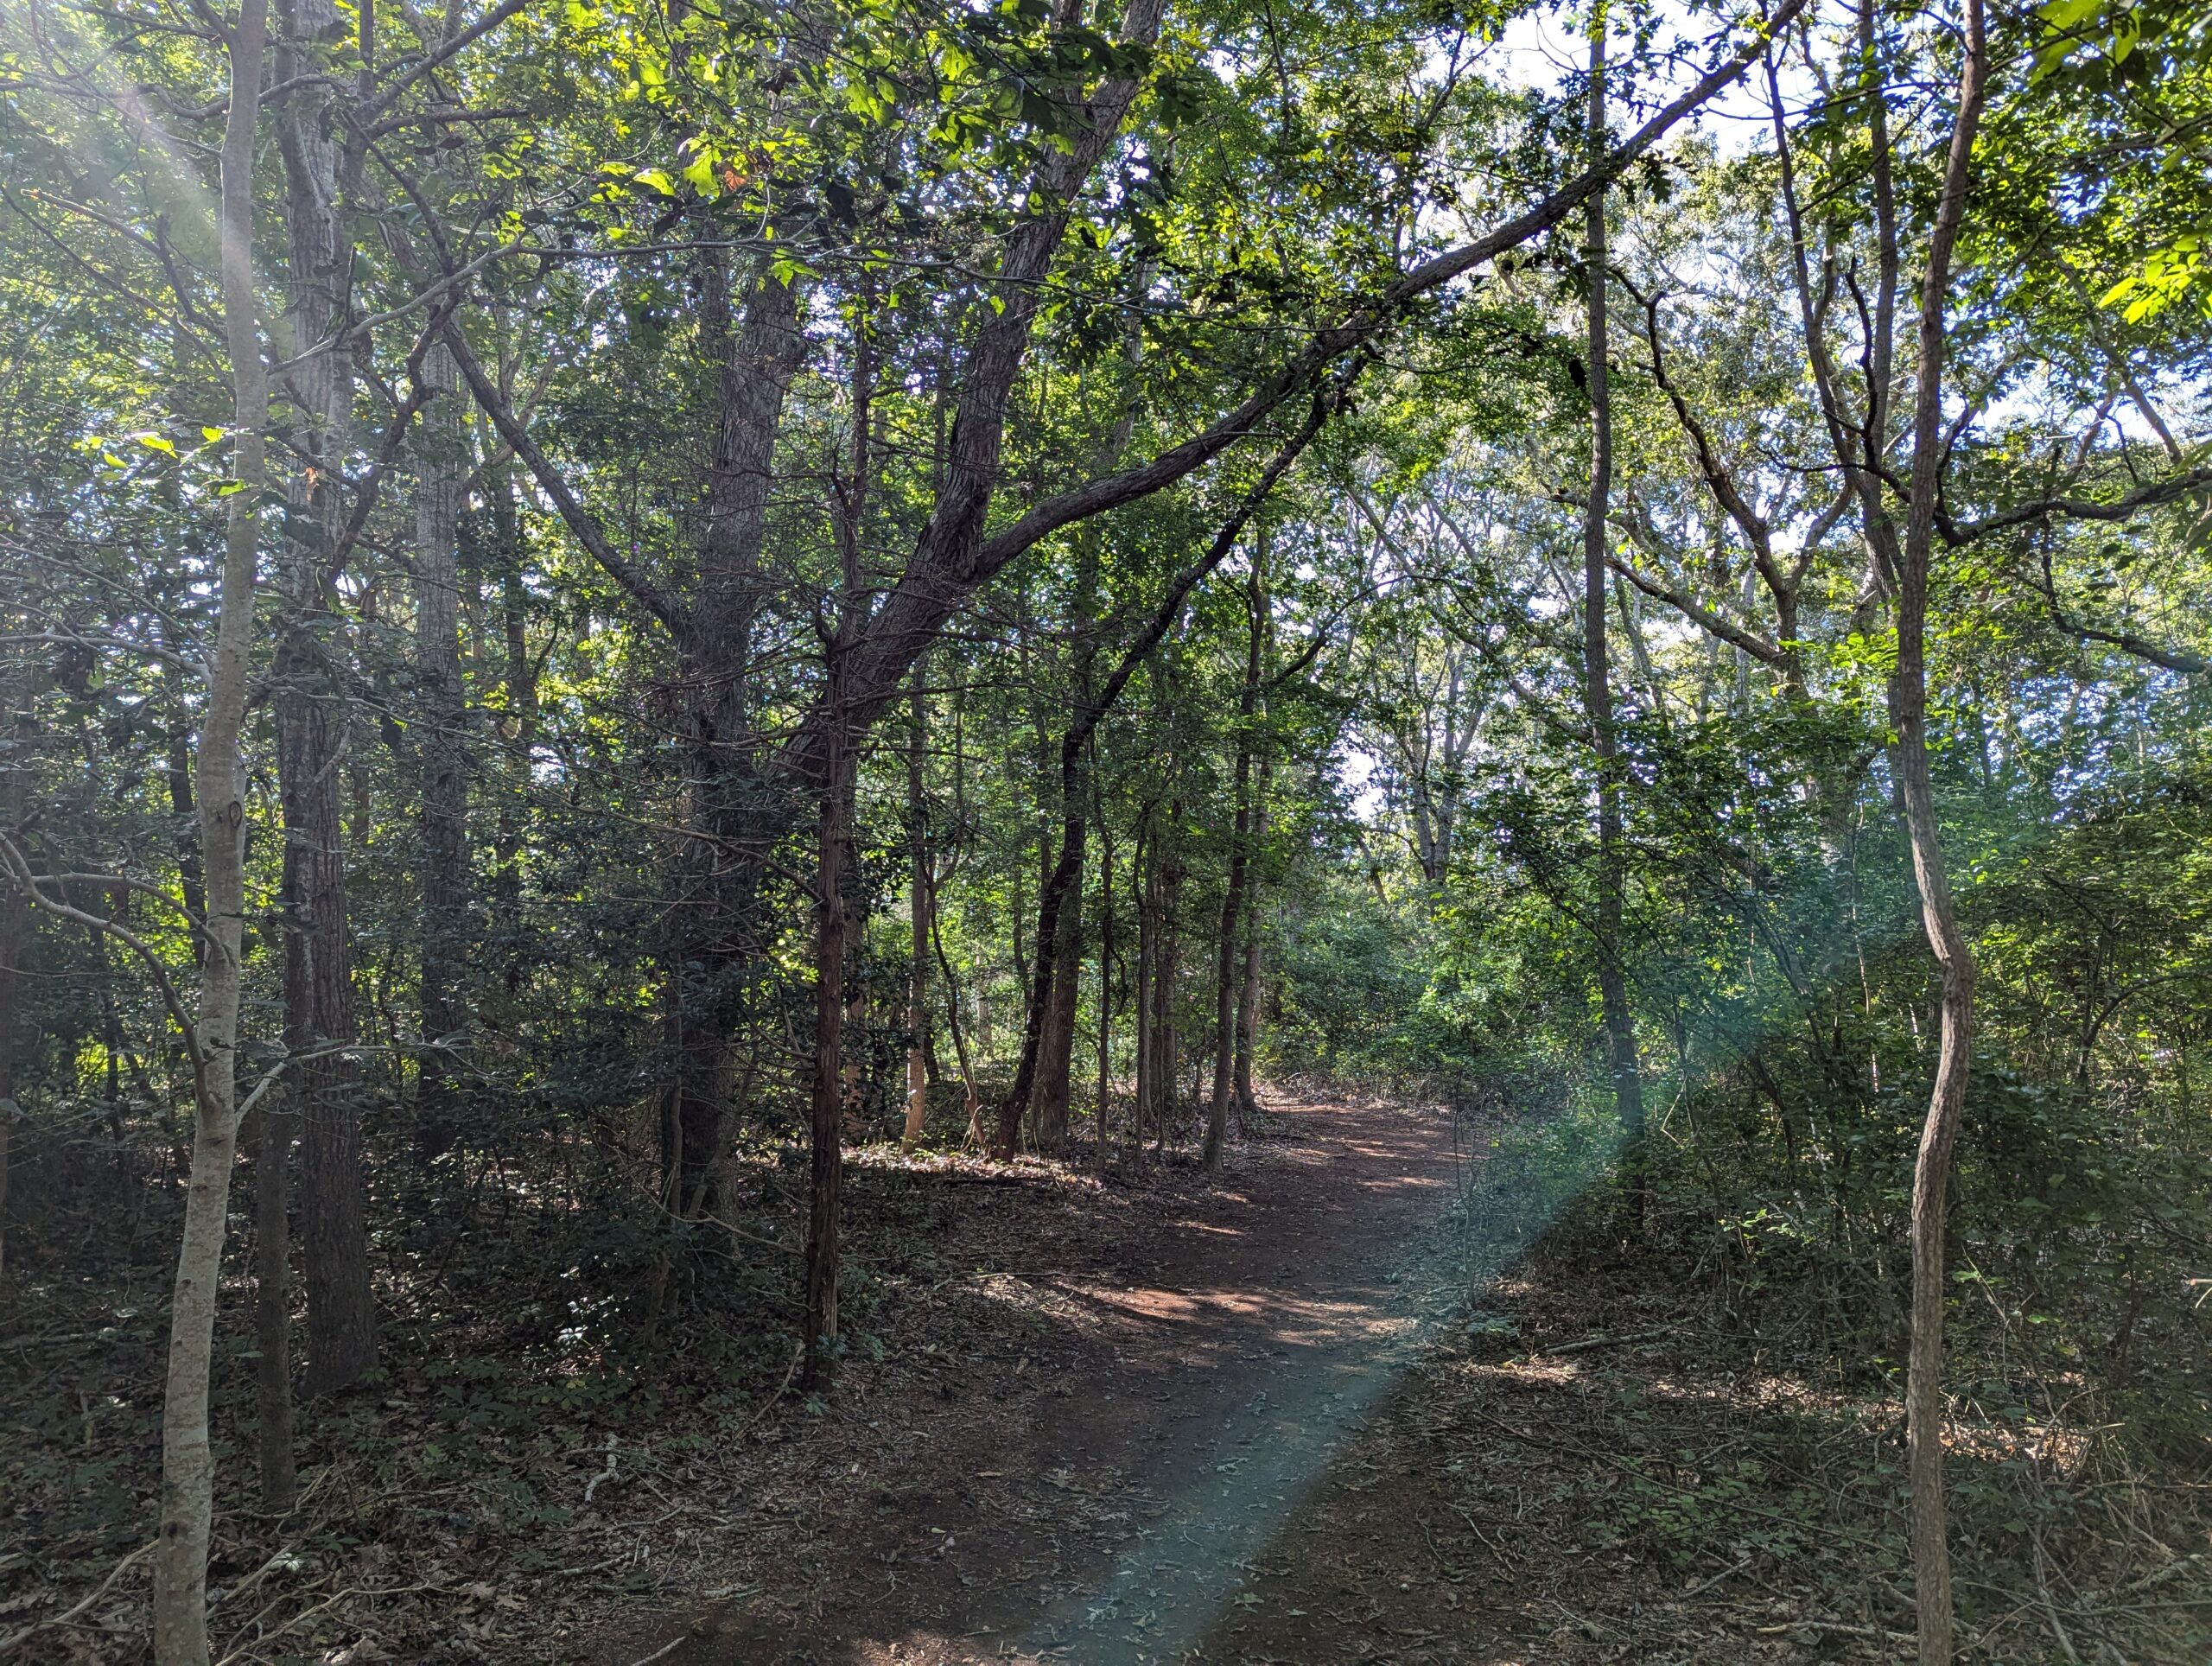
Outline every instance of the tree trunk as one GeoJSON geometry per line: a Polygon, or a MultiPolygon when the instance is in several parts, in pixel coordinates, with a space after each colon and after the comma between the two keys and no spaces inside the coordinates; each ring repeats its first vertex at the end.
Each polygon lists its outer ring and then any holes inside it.
{"type": "Polygon", "coordinates": [[[1152,986],[1154,952],[1151,870],[1154,846],[1151,808],[1148,804],[1138,820],[1130,870],[1130,881],[1137,935],[1135,990],[1135,1048],[1133,1069],[1133,1092],[1129,1142],[1132,1159],[1141,1153],[1147,1112],[1152,1099],[1154,1064],[1152,986]]]}
{"type": "Polygon", "coordinates": [[[1229,1104],[1233,1085],[1239,996],[1239,932],[1245,900],[1251,829],[1252,727],[1259,693],[1265,618],[1264,541],[1255,544],[1247,588],[1249,620],[1247,666],[1239,702],[1234,783],[1234,822],[1217,951],[1214,1069],[1204,1157],[1207,1169],[1218,1172],[1223,1163],[1229,1128],[1229,1104]]]}
{"type": "Polygon", "coordinates": [[[449,1040],[465,1031],[468,1021],[463,993],[470,938],[466,711],[459,621],[460,582],[456,545],[467,460],[454,365],[448,349],[438,343],[423,355],[423,381],[438,392],[419,417],[415,437],[417,475],[415,597],[420,721],[416,728],[420,777],[420,1052],[416,1113],[418,1152],[427,1160],[446,1154],[461,1133],[462,1094],[449,1040]]]}
{"type": "Polygon", "coordinates": [[[1166,826],[1162,831],[1154,871],[1155,920],[1153,932],[1155,958],[1153,979],[1154,1011],[1152,1033],[1154,1053],[1151,1074],[1155,1095],[1154,1129],[1158,1149],[1166,1150],[1170,1123],[1179,1116],[1178,1077],[1179,1052],[1174,1005],[1180,953],[1178,919],[1181,886],[1185,876],[1175,836],[1181,821],[1181,804],[1171,803],[1166,826]]]}
{"type": "MultiPolygon", "coordinates": [[[[374,1307],[369,1279],[356,1070],[340,1050],[354,1040],[339,764],[345,734],[345,693],[328,661],[339,646],[325,624],[326,563],[334,551],[345,506],[341,487],[353,410],[350,356],[336,346],[319,352],[346,316],[352,259],[338,198],[338,152],[327,112],[327,90],[312,84],[290,92],[276,111],[289,240],[285,321],[297,360],[286,373],[302,469],[291,483],[284,559],[286,624],[276,677],[279,783],[284,820],[285,1040],[302,1120],[301,1203],[308,1313],[308,1390],[316,1394],[348,1387],[376,1364],[374,1307]]],[[[310,48],[339,21],[333,0],[298,0],[277,57],[280,79],[308,74],[310,48]]]]}
{"type": "MultiPolygon", "coordinates": [[[[1620,774],[1608,664],[1607,525],[1612,457],[1606,308],[1606,232],[1605,192],[1592,194],[1586,207],[1586,276],[1588,288],[1587,351],[1592,433],[1591,478],[1584,531],[1585,578],[1584,609],[1586,707],[1598,760],[1599,872],[1593,922],[1601,1003],[1617,1114],[1622,1131],[1631,1221],[1641,1223],[1644,1209],[1643,1110],[1632,1010],[1629,1002],[1622,951],[1624,882],[1620,774]]],[[[1591,25],[1588,141],[1592,156],[1605,155],[1605,17],[1602,8],[1591,25]]]]}
{"type": "Polygon", "coordinates": [[[163,1401],[161,1522],[155,1561],[153,1626],[156,1666],[206,1666],[209,1657],[205,1598],[214,1480],[208,1423],[212,1340],[238,1121],[234,1065],[241,985],[244,887],[243,763],[238,740],[248,690],[260,504],[265,484],[266,381],[255,319],[251,175],[266,37],[265,0],[244,0],[231,31],[229,100],[221,155],[219,229],[226,344],[233,388],[232,474],[242,488],[229,496],[218,615],[196,768],[208,912],[195,1052],[197,1100],[192,1166],[174,1289],[163,1401]]]}
{"type": "Polygon", "coordinates": [[[1063,887],[1064,901],[1058,911],[1051,986],[1039,1048],[1033,1107],[1037,1144],[1043,1151],[1058,1152],[1065,1145],[1071,1097],[1071,1079],[1082,965],[1081,853],[1077,866],[1063,887]]]}
{"type": "MultiPolygon", "coordinates": [[[[174,666],[162,666],[163,696],[166,708],[166,776],[172,817],[175,824],[175,847],[178,863],[181,889],[185,906],[194,918],[205,919],[206,900],[192,778],[193,766],[190,728],[179,675],[174,666]]],[[[197,964],[204,948],[198,937],[194,938],[192,953],[197,964]]]]}
{"type": "Polygon", "coordinates": [[[285,1033],[290,1080],[302,1110],[301,1205],[308,1318],[306,1386],[310,1395],[331,1392],[353,1384],[377,1363],[375,1313],[369,1280],[357,1074],[340,1049],[354,1040],[336,756],[330,709],[321,699],[295,693],[279,703],[279,762],[286,839],[283,863],[285,1033]]]}
{"type": "Polygon", "coordinates": [[[297,1497],[290,1375],[289,1173],[294,1115],[282,1096],[272,1092],[250,1118],[246,1139],[254,1167],[255,1339],[257,1355],[257,1443],[262,1509],[269,1514],[283,1514],[293,1508],[297,1497]]]}
{"type": "MultiPolygon", "coordinates": [[[[1261,912],[1257,873],[1248,873],[1236,1054],[1235,1090],[1240,1127],[1249,1127],[1257,1122],[1259,1110],[1253,1084],[1258,1025],[1261,976],[1261,912]]],[[[1268,818],[1268,796],[1272,772],[1271,760],[1263,754],[1258,765],[1258,785],[1254,797],[1251,836],[1255,847],[1264,840],[1268,818]]]]}
{"type": "Polygon", "coordinates": [[[927,1109],[929,1008],[928,974],[933,906],[931,856],[926,836],[926,807],[924,785],[927,705],[923,659],[918,658],[914,671],[908,754],[907,810],[910,866],[911,953],[907,1010],[908,1030],[907,1098],[901,1150],[911,1153],[924,1132],[927,1109]]]}
{"type": "MultiPolygon", "coordinates": [[[[4,1283],[6,1225],[11,1178],[11,1146],[15,1123],[22,1116],[16,1100],[16,1048],[24,961],[29,940],[30,898],[19,886],[10,883],[0,897],[0,1283],[4,1283]]],[[[20,841],[29,789],[31,754],[36,734],[29,713],[29,680],[27,675],[18,687],[10,690],[10,711],[4,714],[7,754],[0,766],[0,830],[20,841]]]]}
{"type": "Polygon", "coordinates": [[[842,877],[851,773],[842,742],[833,754],[831,783],[823,798],[817,843],[818,910],[815,954],[817,979],[816,1046],[811,1096],[809,1207],[805,1255],[802,1381],[810,1388],[826,1383],[832,1373],[832,1351],[836,1336],[843,1086],[842,1060],[846,943],[846,911],[842,877]]]}
{"type": "Polygon", "coordinates": [[[1110,1129],[1110,1052],[1112,1017],[1113,889],[1114,856],[1110,832],[1100,802],[1098,822],[1100,845],[1098,910],[1097,1072],[1096,1102],[1096,1147],[1093,1155],[1094,1167],[1103,1174],[1108,1167],[1110,1129]]]}
{"type": "Polygon", "coordinates": [[[1908,516],[1897,570],[1897,661],[1888,687],[1888,711],[1897,737],[1892,754],[1928,938],[1942,970],[1939,1058],[1916,1160],[1911,1209],[1912,1314],[1906,1399],[1918,1650],[1922,1666],[1948,1666],[1953,1656],[1953,1614],[1944,1493],[1942,1373],[1945,1310],[1947,1205],[1952,1154],[1968,1084],[1976,969],[1970,945],[1958,922],[1946,870],[1927,752],[1925,650],[1928,579],[1948,436],[1942,403],[1945,309],[1951,257],[1967,194],[1972,153],[1984,94],[1985,49],[1981,0],[1967,0],[1964,56],[1956,113],[1923,287],[1918,326],[1920,359],[1908,516]]]}
{"type": "Polygon", "coordinates": [[[772,485],[774,447],[786,393],[807,346],[798,324],[799,286],[760,274],[745,301],[741,328],[732,332],[728,274],[717,256],[702,266],[702,335],[716,372],[716,419],[697,594],[679,650],[688,826],[696,833],[685,855],[685,884],[677,900],[671,969],[672,1103],[663,1155],[664,1190],[672,1209],[690,1219],[711,1208],[729,1100],[737,1076],[734,1036],[743,1009],[742,986],[755,929],[758,863],[741,855],[756,832],[766,791],[749,708],[753,623],[761,599],[760,559],[772,485]]]}

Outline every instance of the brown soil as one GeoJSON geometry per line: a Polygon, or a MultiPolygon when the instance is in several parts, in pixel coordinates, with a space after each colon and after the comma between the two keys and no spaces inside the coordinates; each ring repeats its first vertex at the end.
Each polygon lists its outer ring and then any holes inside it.
{"type": "MultiPolygon", "coordinates": [[[[788,1353],[712,1369],[676,1358],[666,1395],[546,1406],[403,1370],[379,1397],[321,1409],[302,1511],[290,1521],[226,1513],[214,1557],[220,1654],[236,1666],[827,1666],[1058,1661],[1082,1666],[1752,1663],[1894,1659],[1908,1654],[1898,1409],[1866,1363],[1837,1362],[1818,1318],[1761,1321],[1706,1232],[1614,1237],[1603,1184],[1547,1230],[1606,1155],[1544,1129],[1478,1129],[1439,1112],[1374,1102],[1277,1097],[1264,1136],[1234,1147],[1224,1175],[1157,1160],[1103,1180],[1066,1164],[857,1152],[849,1179],[849,1360],[830,1394],[769,1393],[788,1353]]],[[[2204,1485],[2091,1468],[2080,1433],[2047,1429],[2031,1444],[1960,1405],[1952,1468],[1963,1660],[2134,1666],[2212,1661],[2204,1485]]],[[[159,1349],[124,1290],[105,1296],[105,1329],[72,1310],[12,1340],[22,1383],[78,1383],[79,1417],[22,1392],[10,1523],[45,1532],[0,1544],[0,1650],[40,1663],[131,1666],[146,1658],[143,1564],[101,1586],[133,1541],[152,1472],[159,1349]],[[139,1489],[105,1536],[73,1524],[111,1468],[139,1489]]],[[[796,1215],[742,1240],[780,1271],[796,1215]]],[[[236,1402],[224,1446],[233,1491],[244,1486],[236,1402]]]]}
{"type": "Polygon", "coordinates": [[[716,1584],[737,1592],[699,1614],[601,1637],[598,1658],[625,1666],[671,1643],[670,1666],[766,1662],[944,1663],[1036,1657],[1147,1660],[1187,1652],[1238,1589],[1293,1508],[1417,1353],[1421,1317],[1454,1306],[1442,1237],[1459,1173],[1447,1116],[1375,1102],[1275,1102],[1275,1138],[1239,1149],[1224,1180],[1211,1186],[1194,1175],[1136,1191],[1123,1209],[1101,1208],[1071,1242],[1032,1245],[1020,1269],[977,1271],[973,1293],[1030,1319],[981,1357],[934,1346],[929,1329],[981,1340],[940,1301],[909,1303],[919,1328],[884,1336],[905,1370],[874,1369],[822,1412],[835,1427],[810,1431],[765,1475],[716,1584]]]}
{"type": "MultiPolygon", "coordinates": [[[[1463,1163],[1450,1116],[1386,1103],[1307,1100],[1275,1105],[1278,1137],[1239,1149],[1224,1181],[1183,1169],[1102,1189],[1038,1166],[994,1188],[990,1206],[948,1228],[938,1263],[1004,1244],[1007,1264],[898,1285],[880,1298],[886,1357],[737,1460],[745,1480],[682,1567],[662,1565],[658,1590],[689,1593],[595,1634],[598,1666],[943,1666],[987,1662],[1278,1666],[1387,1661],[1412,1666],[1677,1665],[1910,1658],[1896,1406],[1879,1396],[1808,1386],[1815,1355],[1777,1351],[1707,1298],[1712,1279],[1649,1241],[1618,1251],[1587,1209],[1575,1230],[1541,1237],[1570,1186],[1524,1160],[1463,1163]]],[[[1970,1546],[1960,1561],[1967,1660],[2200,1662],[2207,1658],[2190,1593],[2200,1562],[2180,1555],[2126,1587],[2176,1594],[2126,1606],[2073,1589],[2057,1598],[1970,1546]]],[[[1959,1489],[2042,1485],[1959,1453],[1959,1489]]],[[[984,1170],[937,1170],[917,1184],[939,1199],[984,1170]]]]}

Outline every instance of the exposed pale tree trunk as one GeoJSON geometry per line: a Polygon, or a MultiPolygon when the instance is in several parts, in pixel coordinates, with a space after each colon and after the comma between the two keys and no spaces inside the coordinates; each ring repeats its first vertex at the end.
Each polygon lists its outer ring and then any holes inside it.
{"type": "Polygon", "coordinates": [[[238,740],[248,692],[260,506],[266,479],[264,438],[269,399],[256,318],[252,245],[251,174],[266,38],[265,0],[244,0],[231,30],[229,100],[221,155],[219,231],[226,346],[233,387],[232,477],[244,488],[229,496],[215,637],[195,768],[208,910],[195,1048],[198,1091],[191,1172],[174,1289],[163,1401],[161,1521],[155,1560],[153,1625],[156,1666],[206,1666],[209,1657],[204,1594],[212,1523],[213,1470],[208,1422],[212,1342],[238,1118],[234,1063],[241,985],[244,877],[243,768],[238,740]]]}

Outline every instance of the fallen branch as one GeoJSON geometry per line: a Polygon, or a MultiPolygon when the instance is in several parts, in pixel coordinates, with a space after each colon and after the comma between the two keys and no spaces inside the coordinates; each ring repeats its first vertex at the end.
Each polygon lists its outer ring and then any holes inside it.
{"type": "Polygon", "coordinates": [[[1671,1334],[1675,1327],[1670,1326],[1617,1335],[1601,1335],[1556,1346],[1543,1346],[1532,1351],[1530,1358],[1560,1358],[1617,1345],[1627,1345],[1653,1340],[1671,1334]]]}
{"type": "Polygon", "coordinates": [[[156,1548],[156,1542],[150,1542],[123,1558],[95,1590],[66,1612],[49,1618],[35,1622],[5,1639],[0,1639],[0,1655],[10,1654],[41,1631],[67,1624],[102,1599],[126,1570],[156,1548]]]}

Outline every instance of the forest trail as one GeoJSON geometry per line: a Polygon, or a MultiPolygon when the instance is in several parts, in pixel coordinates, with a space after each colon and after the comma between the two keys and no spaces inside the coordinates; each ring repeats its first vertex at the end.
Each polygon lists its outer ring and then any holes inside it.
{"type": "Polygon", "coordinates": [[[761,1507],[792,1511],[768,1529],[736,1593],[671,1639],[668,1626],[609,1643],[603,1659],[627,1663],[672,1643],[671,1666],[736,1666],[736,1663],[950,1663],[1030,1659],[1140,1663],[1181,1658],[1252,1600],[1243,1586],[1342,1449],[1419,1351],[1425,1319],[1454,1309],[1466,1288],[1449,1227],[1460,1170],[1448,1115],[1382,1103],[1274,1099],[1277,1138],[1241,1148],[1219,1187],[1184,1191],[1158,1218],[1090,1245],[1095,1258],[1027,1278],[1055,1323],[1013,1362],[985,1358],[931,1392],[842,1389],[823,1421],[850,1426],[849,1446],[817,1425],[816,1461],[762,1490],[761,1507]],[[874,1462],[836,1463],[876,1441],[874,1462]]]}

